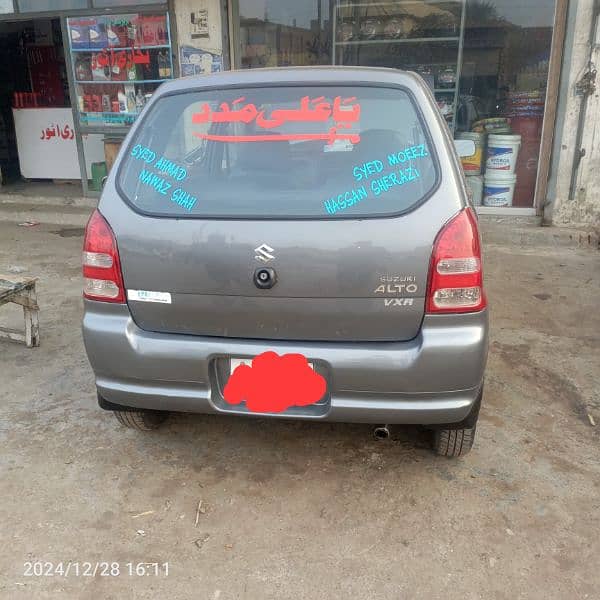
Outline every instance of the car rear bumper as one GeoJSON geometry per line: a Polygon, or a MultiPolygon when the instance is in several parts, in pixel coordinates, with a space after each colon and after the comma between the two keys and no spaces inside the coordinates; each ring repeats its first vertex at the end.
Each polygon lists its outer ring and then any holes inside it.
{"type": "Polygon", "coordinates": [[[134,322],[126,305],[116,305],[85,300],[83,331],[85,344],[100,396],[111,403],[138,408],[203,413],[220,413],[254,415],[241,406],[228,405],[223,401],[216,363],[228,356],[251,357],[269,350],[282,354],[291,352],[304,354],[328,380],[328,395],[325,402],[309,410],[299,409],[269,416],[348,422],[424,424],[456,423],[466,418],[477,402],[482,384],[487,354],[488,311],[473,314],[426,316],[418,337],[406,342],[362,343],[289,342],[192,336],[149,332],[141,329],[134,322]]]}

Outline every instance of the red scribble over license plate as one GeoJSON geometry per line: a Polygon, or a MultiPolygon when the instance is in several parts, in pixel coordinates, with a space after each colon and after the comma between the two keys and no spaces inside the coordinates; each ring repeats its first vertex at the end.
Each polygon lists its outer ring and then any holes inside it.
{"type": "Polygon", "coordinates": [[[326,391],[326,382],[323,376],[315,372],[312,364],[301,354],[287,354],[280,356],[274,352],[269,351],[261,354],[252,359],[231,359],[230,376],[224,390],[224,398],[227,403],[236,405],[245,402],[248,411],[264,413],[276,413],[283,412],[293,406],[306,406],[320,402],[326,391]]]}

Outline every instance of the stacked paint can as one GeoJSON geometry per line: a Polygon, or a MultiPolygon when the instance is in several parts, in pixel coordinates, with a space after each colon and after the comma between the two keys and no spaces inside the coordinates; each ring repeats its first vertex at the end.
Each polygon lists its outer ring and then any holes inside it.
{"type": "Polygon", "coordinates": [[[467,184],[470,188],[472,193],[472,201],[475,206],[479,206],[482,204],[483,192],[483,177],[481,176],[485,142],[485,134],[480,132],[462,132],[457,135],[457,139],[473,141],[475,146],[475,152],[472,156],[461,157],[461,160],[464,172],[467,177],[467,184]]]}
{"type": "Polygon", "coordinates": [[[515,173],[521,142],[521,135],[515,134],[489,134],[488,139],[486,161],[486,170],[484,180],[483,205],[490,207],[505,207],[512,206],[517,177],[515,173]]]}

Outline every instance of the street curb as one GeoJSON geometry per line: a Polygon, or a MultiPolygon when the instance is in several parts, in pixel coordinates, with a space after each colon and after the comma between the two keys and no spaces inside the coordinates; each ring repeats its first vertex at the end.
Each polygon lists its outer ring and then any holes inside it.
{"type": "Polygon", "coordinates": [[[56,209],[65,206],[89,207],[93,208],[97,205],[98,199],[80,196],[42,196],[38,195],[34,196],[16,193],[0,193],[0,206],[7,204],[29,204],[35,206],[47,206],[56,209]]]}
{"type": "Polygon", "coordinates": [[[497,218],[480,216],[479,220],[482,237],[484,244],[491,244],[526,248],[533,247],[560,248],[570,248],[600,251],[600,236],[598,232],[590,230],[585,230],[562,227],[542,227],[534,216],[528,223],[527,218],[497,218]]]}
{"type": "Polygon", "coordinates": [[[96,205],[95,201],[91,206],[78,206],[43,204],[37,206],[28,202],[24,203],[10,202],[12,203],[0,203],[0,221],[17,223],[30,222],[47,224],[66,225],[78,227],[84,227],[96,205]]]}

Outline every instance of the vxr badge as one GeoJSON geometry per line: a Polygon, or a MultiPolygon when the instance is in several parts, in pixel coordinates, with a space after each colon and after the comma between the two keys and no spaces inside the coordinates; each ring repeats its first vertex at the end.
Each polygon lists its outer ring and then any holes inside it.
{"type": "Polygon", "coordinates": [[[253,250],[256,252],[255,259],[266,263],[274,259],[276,257],[271,253],[275,250],[266,244],[264,243],[258,247],[253,250]]]}

